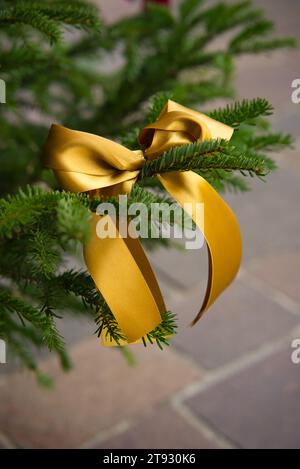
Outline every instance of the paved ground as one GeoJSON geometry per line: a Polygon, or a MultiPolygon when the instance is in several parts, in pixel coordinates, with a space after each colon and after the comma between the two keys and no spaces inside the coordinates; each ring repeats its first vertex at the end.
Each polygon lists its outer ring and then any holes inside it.
{"type": "MultiPolygon", "coordinates": [[[[281,168],[268,179],[268,185],[255,181],[251,193],[239,197],[231,196],[227,198],[240,219],[244,241],[244,260],[239,278],[195,328],[182,328],[171,349],[162,353],[155,348],[146,350],[139,346],[134,348],[139,365],[130,369],[116,350],[101,349],[91,332],[93,325],[65,323],[64,329],[72,344],[71,351],[75,367],[72,373],[63,375],[53,358],[47,358],[42,366],[56,377],[55,391],[41,390],[28,374],[19,372],[3,373],[0,378],[0,447],[48,448],[53,447],[132,448],[228,448],[232,447],[253,448],[300,447],[300,367],[291,363],[291,340],[300,337],[300,228],[299,205],[300,190],[299,129],[300,105],[292,104],[290,97],[292,80],[300,77],[300,51],[278,53],[269,57],[246,57],[239,60],[236,80],[240,97],[264,96],[271,100],[276,108],[274,127],[292,132],[298,141],[294,150],[277,156],[281,168]]],[[[203,286],[198,279],[205,278],[205,260],[203,254],[188,253],[184,255],[173,251],[157,253],[152,258],[169,304],[179,315],[181,324],[187,324],[201,301],[203,286]]],[[[267,8],[270,16],[275,19],[281,33],[299,35],[300,3],[296,0],[260,0],[258,4],[267,8]]],[[[137,5],[115,0],[102,1],[107,16],[122,14],[125,7],[134,10],[137,5]]]]}

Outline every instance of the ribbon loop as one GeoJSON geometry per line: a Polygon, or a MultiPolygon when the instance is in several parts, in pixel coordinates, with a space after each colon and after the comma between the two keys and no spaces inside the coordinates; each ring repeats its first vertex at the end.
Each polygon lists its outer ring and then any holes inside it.
{"type": "MultiPolygon", "coordinates": [[[[202,140],[221,138],[229,140],[233,134],[233,129],[198,112],[187,108],[169,100],[159,116],[158,120],[142,129],[139,136],[139,141],[145,151],[131,151],[123,146],[104,138],[91,134],[73,130],[57,125],[51,127],[45,146],[44,157],[44,165],[54,170],[59,181],[64,189],[76,192],[88,192],[90,196],[100,195],[105,197],[129,192],[137,178],[146,158],[153,159],[172,147],[202,140]]],[[[122,238],[117,229],[117,236],[113,238],[100,238],[96,235],[98,218],[94,213],[91,222],[91,238],[83,249],[87,267],[97,286],[108,304],[128,342],[135,342],[143,337],[160,323],[162,313],[166,308],[157,281],[146,256],[138,240],[133,238],[122,238]]],[[[241,239],[238,223],[232,211],[219,195],[206,180],[193,171],[166,173],[158,176],[164,187],[180,205],[191,204],[190,215],[203,233],[207,243],[209,259],[209,270],[207,290],[201,309],[194,321],[194,324],[236,276],[239,267],[241,256],[241,239]],[[204,222],[197,218],[197,203],[204,204],[204,222]]],[[[104,345],[115,345],[103,337],[104,345]]]]}
{"type": "MultiPolygon", "coordinates": [[[[167,173],[158,176],[161,182],[165,188],[181,206],[190,203],[192,207],[189,213],[205,237],[208,249],[209,265],[209,272],[206,293],[200,310],[192,324],[196,323],[205,311],[231,282],[237,273],[240,264],[241,254],[241,240],[239,226],[234,214],[226,203],[204,178],[192,171],[185,172],[167,173]],[[196,203],[202,203],[204,208],[204,217],[198,221],[196,203]]],[[[227,140],[231,138],[233,131],[231,127],[216,121],[201,113],[189,109],[169,100],[163,109],[157,121],[141,130],[139,137],[140,144],[145,147],[145,155],[151,159],[172,147],[184,144],[188,144],[198,140],[207,140],[215,138],[222,138],[227,140]]]]}
{"type": "Polygon", "coordinates": [[[157,121],[148,125],[142,129],[139,135],[139,142],[145,149],[145,154],[147,158],[151,159],[175,146],[192,143],[198,140],[207,140],[219,138],[230,140],[233,132],[232,128],[226,125],[216,121],[201,113],[190,109],[169,100],[163,109],[157,121]]]}
{"type": "MultiPolygon", "coordinates": [[[[140,170],[144,163],[144,158],[142,152],[133,152],[121,145],[110,140],[91,134],[84,132],[72,130],[62,126],[54,124],[51,128],[44,149],[44,156],[43,161],[45,166],[54,170],[57,178],[64,189],[74,192],[82,192],[111,187],[121,183],[131,183],[119,186],[119,193],[127,193],[136,180],[140,170]]],[[[110,195],[107,191],[106,195],[110,195]]]]}

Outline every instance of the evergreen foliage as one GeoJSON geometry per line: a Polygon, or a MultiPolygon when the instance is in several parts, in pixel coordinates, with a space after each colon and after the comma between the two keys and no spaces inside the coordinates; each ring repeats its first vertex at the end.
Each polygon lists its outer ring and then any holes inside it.
{"type": "MultiPolygon", "coordinates": [[[[34,370],[42,384],[50,384],[49,378],[40,371],[32,349],[46,347],[57,353],[64,369],[70,369],[70,363],[63,339],[57,327],[57,318],[63,314],[82,314],[96,320],[97,333],[103,332],[119,343],[123,336],[112,314],[87,272],[67,269],[68,256],[77,256],[81,245],[89,236],[89,219],[99,200],[91,200],[84,194],[74,194],[59,190],[52,172],[43,168],[40,156],[49,126],[54,120],[68,127],[102,135],[120,141],[131,149],[138,149],[137,136],[140,128],[156,119],[169,97],[185,105],[201,108],[216,98],[233,98],[232,77],[235,57],[245,53],[258,53],[296,45],[293,39],[273,37],[273,24],[266,19],[263,11],[254,8],[250,0],[210,5],[203,0],[183,0],[176,13],[166,7],[149,3],[146,10],[133,17],[122,19],[111,25],[103,24],[95,7],[85,0],[0,0],[0,33],[1,41],[0,76],[7,84],[7,104],[1,104],[0,127],[1,136],[0,215],[0,337],[7,341],[9,348],[28,368],[34,370]],[[229,34],[222,49],[211,47],[211,42],[225,33],[229,34]],[[123,59],[110,64],[119,53],[123,59]]],[[[263,98],[229,104],[221,109],[207,111],[210,116],[235,128],[234,136],[230,142],[218,140],[190,144],[171,149],[155,160],[146,162],[129,197],[129,203],[142,202],[149,206],[154,202],[174,203],[163,192],[156,175],[163,172],[193,170],[205,177],[217,190],[248,190],[245,175],[264,177],[276,165],[267,153],[292,144],[289,136],[271,131],[266,118],[272,113],[272,106],[263,98]]],[[[160,325],[143,339],[144,344],[156,342],[159,347],[169,344],[169,337],[177,330],[173,313],[165,312],[160,325]]],[[[169,245],[166,240],[152,240],[148,246],[153,247],[154,242],[169,245]]],[[[112,197],[112,201],[118,208],[118,200],[112,197]]]]}

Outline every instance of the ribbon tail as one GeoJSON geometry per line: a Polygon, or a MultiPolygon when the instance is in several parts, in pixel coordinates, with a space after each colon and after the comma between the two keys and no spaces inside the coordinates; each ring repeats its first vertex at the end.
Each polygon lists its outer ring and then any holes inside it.
{"type": "Polygon", "coordinates": [[[208,309],[227,286],[232,282],[238,271],[240,264],[242,253],[241,235],[238,222],[232,210],[215,190],[204,178],[192,171],[180,172],[168,173],[158,176],[161,182],[165,188],[182,207],[186,204],[187,211],[204,235],[208,249],[209,271],[207,287],[205,297],[201,309],[191,324],[195,324],[201,317],[204,312],[208,309]],[[198,216],[197,203],[203,203],[204,216],[198,216]]]}
{"type": "MultiPolygon", "coordinates": [[[[126,339],[122,344],[135,342],[154,329],[161,321],[161,314],[166,308],[156,279],[148,260],[138,239],[132,238],[122,238],[117,227],[109,216],[101,217],[101,221],[109,223],[114,230],[115,237],[100,238],[97,234],[97,224],[100,219],[99,215],[93,214],[91,221],[91,237],[84,247],[84,256],[87,267],[95,283],[114,315],[126,339]]],[[[103,333],[102,338],[103,345],[117,345],[103,333]]]]}

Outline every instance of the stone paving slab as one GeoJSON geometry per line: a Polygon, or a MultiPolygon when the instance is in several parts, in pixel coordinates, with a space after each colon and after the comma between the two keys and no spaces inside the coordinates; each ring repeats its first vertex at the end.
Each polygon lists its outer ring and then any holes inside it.
{"type": "Polygon", "coordinates": [[[43,364],[43,369],[53,375],[56,381],[55,390],[48,391],[38,386],[34,378],[27,373],[14,373],[0,387],[0,431],[18,446],[29,448],[63,448],[79,446],[99,432],[120,420],[143,411],[166,398],[186,385],[201,377],[199,372],[183,358],[168,350],[161,352],[156,346],[146,351],[142,345],[134,346],[134,352],[138,361],[138,367],[129,367],[121,355],[117,350],[100,347],[98,342],[94,337],[80,343],[72,349],[72,357],[76,368],[70,373],[66,374],[60,370],[58,364],[52,359],[43,364]]]}
{"type": "Polygon", "coordinates": [[[300,172],[293,172],[289,171],[284,167],[280,167],[280,169],[267,176],[267,184],[255,179],[252,184],[252,191],[238,196],[230,195],[225,197],[236,214],[240,224],[243,238],[243,261],[245,266],[251,260],[289,249],[294,248],[299,250],[300,244],[300,218],[298,208],[298,203],[300,196],[300,172]]]}
{"type": "Polygon", "coordinates": [[[247,267],[247,270],[257,277],[263,280],[267,284],[286,294],[290,298],[297,302],[300,306],[300,250],[287,250],[289,251],[276,253],[270,256],[257,259],[247,267]]]}
{"type": "MultiPolygon", "coordinates": [[[[194,327],[181,327],[174,340],[175,348],[183,352],[193,359],[195,363],[205,368],[211,369],[220,367],[243,356],[261,346],[266,342],[275,340],[288,333],[300,322],[300,318],[289,313],[269,298],[254,290],[242,281],[237,281],[229,288],[194,327]]],[[[193,309],[200,301],[196,292],[175,309],[180,313],[180,308],[183,312],[193,309]]]]}
{"type": "Polygon", "coordinates": [[[188,423],[173,409],[169,406],[164,405],[156,408],[145,415],[131,428],[125,432],[100,444],[93,447],[97,448],[114,449],[120,448],[133,449],[142,448],[157,449],[161,448],[172,449],[181,448],[186,449],[190,448],[209,449],[217,449],[216,445],[211,443],[206,437],[188,423]]]}
{"type": "MultiPolygon", "coordinates": [[[[208,267],[208,259],[206,246],[205,246],[199,250],[173,249],[169,249],[159,248],[153,252],[147,253],[149,260],[161,286],[164,297],[168,308],[173,310],[179,302],[183,301],[188,295],[188,294],[196,289],[199,295],[199,304],[204,299],[207,281],[208,267]]],[[[197,313],[198,305],[195,312],[191,312],[190,321],[194,318],[192,315],[197,313]]]]}
{"type": "Polygon", "coordinates": [[[245,448],[300,448],[299,422],[300,408],[300,365],[294,365],[291,361],[291,348],[286,348],[272,355],[267,359],[235,375],[195,396],[186,403],[192,411],[204,418],[211,425],[216,428],[224,434],[239,446],[245,448]]]}

